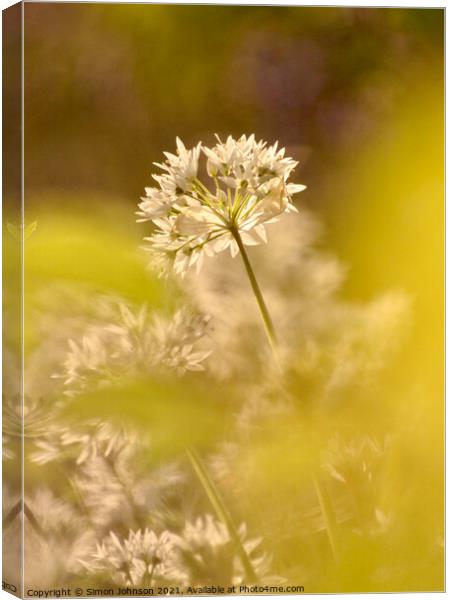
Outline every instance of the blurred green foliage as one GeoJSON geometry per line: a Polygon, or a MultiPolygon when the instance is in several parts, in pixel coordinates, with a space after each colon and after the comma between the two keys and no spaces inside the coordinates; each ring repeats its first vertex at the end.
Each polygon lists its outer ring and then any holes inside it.
{"type": "Polygon", "coordinates": [[[195,377],[187,376],[182,381],[168,378],[160,379],[156,378],[127,382],[122,381],[113,388],[101,389],[80,395],[75,404],[69,405],[66,413],[75,420],[94,418],[110,419],[113,423],[131,425],[149,445],[150,450],[149,455],[154,465],[159,465],[165,460],[183,456],[185,449],[193,445],[205,449],[210,447],[227,432],[231,424],[228,401],[229,391],[215,387],[215,394],[211,395],[212,383],[195,377]]]}

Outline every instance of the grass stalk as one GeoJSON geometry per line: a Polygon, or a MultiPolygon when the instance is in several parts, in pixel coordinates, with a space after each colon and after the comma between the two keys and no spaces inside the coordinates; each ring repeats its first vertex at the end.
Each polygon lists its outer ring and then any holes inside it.
{"type": "Polygon", "coordinates": [[[326,531],[331,549],[334,560],[337,562],[339,557],[337,540],[338,536],[338,527],[333,507],[328,492],[319,479],[313,474],[313,481],[323,517],[325,523],[326,531]]]}
{"type": "Polygon", "coordinates": [[[187,449],[187,454],[193,468],[219,520],[223,522],[227,528],[239,555],[247,576],[251,582],[256,582],[258,578],[253,567],[252,563],[242,542],[239,533],[227,508],[215,484],[211,478],[204,464],[200,457],[194,449],[187,449]]]}

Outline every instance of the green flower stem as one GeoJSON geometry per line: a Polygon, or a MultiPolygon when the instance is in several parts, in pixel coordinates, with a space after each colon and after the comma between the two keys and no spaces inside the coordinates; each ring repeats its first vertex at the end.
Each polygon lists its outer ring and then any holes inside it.
{"type": "Polygon", "coordinates": [[[247,576],[251,582],[257,582],[258,578],[253,567],[252,563],[242,542],[239,533],[234,524],[231,516],[216,486],[210,476],[200,457],[194,449],[187,449],[186,452],[194,470],[217,516],[226,526],[238,552],[247,576]]]}
{"type": "Polygon", "coordinates": [[[280,362],[278,348],[278,342],[273,323],[256,278],[242,240],[238,230],[234,228],[231,231],[234,238],[237,243],[246,271],[260,311],[264,325],[265,331],[277,364],[280,369],[280,362]]]}
{"type": "MultiPolygon", "coordinates": [[[[233,228],[231,232],[238,245],[248,277],[258,304],[265,328],[266,333],[277,365],[280,371],[282,370],[279,355],[277,338],[272,320],[268,310],[246,251],[240,235],[237,229],[233,228]]],[[[326,489],[315,475],[313,475],[313,481],[326,528],[327,533],[333,556],[335,561],[338,562],[338,546],[337,542],[338,534],[338,529],[334,510],[326,489]]]]}
{"type": "Polygon", "coordinates": [[[338,528],[334,510],[328,492],[319,479],[313,475],[313,481],[322,513],[329,542],[334,560],[338,563],[338,546],[337,542],[338,534],[338,528]]]}

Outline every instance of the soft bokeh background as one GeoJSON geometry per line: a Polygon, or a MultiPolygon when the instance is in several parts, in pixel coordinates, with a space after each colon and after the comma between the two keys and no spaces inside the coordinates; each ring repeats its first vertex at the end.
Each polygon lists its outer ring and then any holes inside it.
{"type": "MultiPolygon", "coordinates": [[[[134,209],[145,185],[151,184],[152,161],[160,161],[163,150],[173,151],[176,135],[189,144],[212,142],[214,132],[222,136],[255,133],[258,139],[278,140],[299,163],[295,179],[308,186],[297,206],[313,211],[325,226],[320,247],[336,255],[349,268],[341,297],[360,304],[389,289],[405,294],[411,301],[410,321],[402,347],[371,388],[365,409],[354,402],[333,418],[358,428],[403,434],[386,480],[385,502],[396,504],[400,522],[395,537],[372,545],[347,538],[344,562],[337,571],[324,557],[314,568],[311,549],[296,546],[285,548],[286,556],[298,553],[299,563],[307,565],[294,583],[309,582],[307,591],[442,590],[443,449],[443,10],[78,4],[25,4],[25,202],[27,223],[37,220],[37,228],[26,243],[27,307],[31,316],[42,299],[42,290],[49,284],[64,281],[93,285],[101,291],[112,291],[131,301],[161,307],[168,303],[168,290],[145,271],[145,261],[137,249],[148,226],[135,224],[134,209]],[[378,581],[373,575],[379,562],[384,576],[378,581]],[[389,570],[401,554],[403,566],[389,570]]],[[[25,334],[29,349],[36,346],[40,334],[29,317],[25,334]]],[[[262,460],[271,482],[281,485],[270,455],[262,460]]],[[[126,408],[142,417],[139,394],[126,408]]],[[[98,397],[100,414],[109,402],[98,397]]],[[[301,445],[293,453],[309,452],[301,445]]]]}
{"type": "Polygon", "coordinates": [[[152,161],[160,160],[162,151],[173,149],[176,134],[188,144],[213,141],[213,136],[254,132],[259,139],[278,140],[300,163],[296,177],[309,186],[301,201],[314,210],[326,225],[326,242],[352,269],[347,291],[364,298],[389,285],[411,286],[421,293],[427,318],[439,318],[440,310],[426,311],[427,298],[441,298],[443,143],[443,14],[442,10],[201,6],[53,5],[32,3],[26,7],[26,170],[25,177],[29,217],[52,197],[56,215],[66,216],[72,209],[84,211],[101,195],[107,202],[117,198],[131,210],[151,180],[152,161]]]}

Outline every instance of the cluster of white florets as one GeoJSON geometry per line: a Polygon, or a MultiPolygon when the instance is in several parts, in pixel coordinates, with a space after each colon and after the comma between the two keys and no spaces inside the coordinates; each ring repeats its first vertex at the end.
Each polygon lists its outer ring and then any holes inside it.
{"type": "Polygon", "coordinates": [[[256,141],[254,136],[243,136],[237,140],[229,136],[225,143],[218,138],[218,143],[210,148],[200,143],[192,149],[186,149],[182,141],[177,138],[177,154],[165,153],[166,160],[163,164],[155,163],[165,173],[153,176],[159,186],[146,188],[146,195],[139,205],[139,221],[151,221],[156,226],[151,235],[145,238],[158,268],[162,270],[171,265],[177,273],[183,275],[191,266],[200,271],[205,256],[213,256],[229,248],[233,257],[239,252],[239,244],[256,245],[267,240],[265,225],[277,221],[283,213],[296,210],[292,202],[292,195],[305,189],[304,185],[288,183],[288,178],[298,163],[286,156],[284,148],[278,149],[278,143],[268,147],[265,141],[256,141]],[[201,152],[206,158],[206,174],[200,175],[201,152]],[[209,180],[207,186],[201,179],[209,180]]]}
{"type": "Polygon", "coordinates": [[[63,378],[67,395],[72,396],[84,389],[94,381],[104,384],[126,374],[135,374],[151,373],[163,368],[174,369],[180,376],[187,371],[204,371],[204,362],[211,352],[202,341],[205,336],[208,323],[208,317],[197,315],[184,308],[177,310],[171,318],[156,313],[150,314],[145,305],[138,308],[129,307],[124,303],[119,303],[115,321],[110,323],[96,323],[87,329],[80,340],[70,339],[62,373],[54,376],[63,378]]]}
{"type": "MultiPolygon", "coordinates": [[[[179,534],[166,530],[158,534],[150,529],[131,531],[126,539],[120,539],[113,531],[97,546],[88,559],[82,562],[88,571],[101,573],[118,584],[133,585],[137,586],[168,583],[178,585],[205,583],[208,579],[203,578],[213,571],[224,575],[230,584],[245,581],[246,575],[235,545],[226,526],[211,515],[200,515],[195,521],[187,521],[179,534]]],[[[243,523],[238,530],[243,546],[249,555],[254,572],[259,576],[263,576],[270,560],[265,554],[255,553],[262,540],[247,538],[246,527],[243,523]]]]}
{"type": "Polygon", "coordinates": [[[134,531],[130,530],[127,538],[121,540],[114,532],[110,532],[103,542],[97,545],[95,550],[87,561],[83,561],[88,571],[104,573],[113,581],[118,584],[129,585],[150,585],[156,582],[164,582],[179,583],[182,575],[177,566],[177,552],[176,548],[177,536],[167,531],[163,532],[159,535],[149,529],[134,531]]]}

